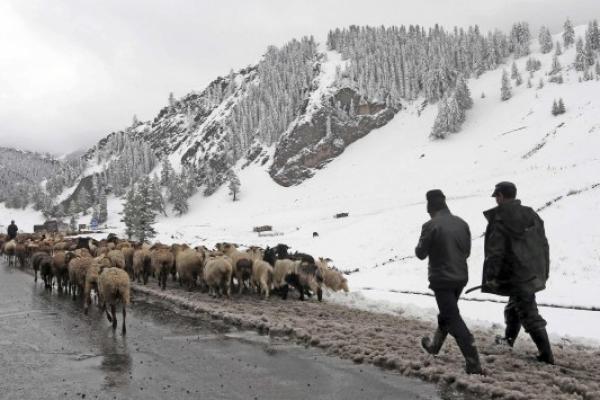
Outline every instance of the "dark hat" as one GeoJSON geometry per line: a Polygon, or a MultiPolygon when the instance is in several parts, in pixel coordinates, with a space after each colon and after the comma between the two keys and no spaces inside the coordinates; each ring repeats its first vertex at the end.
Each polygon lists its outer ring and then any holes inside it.
{"type": "Polygon", "coordinates": [[[495,185],[495,188],[492,194],[492,197],[496,197],[498,194],[502,194],[504,197],[512,199],[516,197],[517,189],[514,183],[506,181],[504,181],[495,185]]]}
{"type": "Polygon", "coordinates": [[[445,200],[446,197],[440,189],[434,189],[432,190],[431,190],[426,193],[426,197],[427,201],[431,201],[433,200],[440,199],[445,200]]]}
{"type": "Polygon", "coordinates": [[[446,198],[442,191],[438,189],[428,191],[426,194],[427,204],[427,211],[430,213],[434,213],[438,211],[444,209],[448,209],[445,200],[446,198]]]}

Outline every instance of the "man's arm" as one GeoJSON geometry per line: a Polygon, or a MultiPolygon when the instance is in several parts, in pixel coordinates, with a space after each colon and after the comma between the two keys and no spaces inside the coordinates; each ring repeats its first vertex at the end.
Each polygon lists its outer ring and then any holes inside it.
{"type": "Polygon", "coordinates": [[[484,282],[491,281],[497,279],[501,271],[505,255],[507,237],[498,225],[499,224],[493,224],[490,228],[485,245],[485,256],[483,272],[484,276],[483,277],[484,282]]]}
{"type": "Polygon", "coordinates": [[[424,260],[429,254],[431,244],[434,230],[430,222],[423,224],[419,241],[415,249],[415,254],[419,259],[424,260]]]}

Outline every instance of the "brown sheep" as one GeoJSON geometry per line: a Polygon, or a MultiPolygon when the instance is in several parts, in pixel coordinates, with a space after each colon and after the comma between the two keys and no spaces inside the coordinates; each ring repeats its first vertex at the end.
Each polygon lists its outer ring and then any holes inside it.
{"type": "Polygon", "coordinates": [[[117,268],[124,269],[125,269],[125,258],[121,250],[110,250],[107,255],[110,260],[111,260],[112,264],[112,266],[117,268]]]}
{"type": "Polygon", "coordinates": [[[87,258],[92,258],[91,252],[86,248],[79,248],[72,251],[74,252],[77,256],[87,258]]]}
{"type": "Polygon", "coordinates": [[[96,256],[107,255],[110,250],[106,245],[102,245],[104,246],[99,246],[96,250],[96,256]]]}
{"type": "Polygon", "coordinates": [[[53,250],[56,251],[64,251],[68,250],[70,244],[64,241],[60,241],[62,242],[55,243],[53,246],[53,250]]]}
{"type": "Polygon", "coordinates": [[[136,279],[139,284],[143,280],[144,285],[147,284],[148,278],[152,273],[152,260],[150,250],[146,249],[139,249],[134,251],[133,260],[133,269],[134,279],[136,279]]]}
{"type": "Polygon", "coordinates": [[[171,271],[175,262],[175,258],[172,253],[170,249],[166,248],[161,248],[152,251],[152,264],[154,273],[158,280],[159,286],[163,291],[166,287],[166,283],[168,275],[171,271]]]}
{"type": "Polygon", "coordinates": [[[257,288],[259,295],[264,292],[265,300],[269,298],[271,286],[273,281],[273,268],[270,264],[265,261],[259,259],[254,261],[252,275],[252,282],[253,286],[257,288]]]}
{"type": "Polygon", "coordinates": [[[225,294],[229,299],[231,295],[231,280],[233,272],[233,269],[230,258],[222,255],[217,257],[210,257],[206,260],[203,273],[204,280],[209,288],[209,294],[212,296],[221,295],[225,294]]]}
{"type": "Polygon", "coordinates": [[[52,265],[53,261],[51,256],[45,252],[36,252],[32,257],[31,261],[34,272],[34,282],[37,282],[37,274],[41,269],[41,276],[44,280],[45,286],[46,289],[51,288],[52,282],[52,265]]]}
{"type": "Polygon", "coordinates": [[[16,245],[15,252],[15,256],[18,261],[21,268],[24,268],[26,264],[26,258],[27,252],[26,245],[21,243],[17,243],[16,245]]]}
{"type": "Polygon", "coordinates": [[[335,292],[342,290],[345,292],[349,292],[348,284],[347,280],[341,272],[335,269],[329,268],[326,262],[322,257],[316,263],[320,271],[323,278],[323,285],[335,292]]]}
{"type": "Polygon", "coordinates": [[[203,282],[202,274],[203,270],[204,258],[204,254],[192,249],[186,249],[178,252],[176,258],[176,267],[180,286],[185,285],[189,291],[191,289],[196,286],[198,276],[203,282]]]}
{"type": "Polygon", "coordinates": [[[55,279],[56,279],[58,291],[62,292],[63,288],[67,288],[68,284],[69,276],[68,266],[66,262],[66,251],[56,251],[53,256],[52,272],[55,279]]]}
{"type": "Polygon", "coordinates": [[[310,289],[317,293],[319,301],[322,301],[322,278],[317,266],[313,263],[300,260],[294,260],[284,259],[282,260],[276,260],[274,270],[274,284],[276,288],[280,289],[282,298],[286,300],[290,284],[296,288],[299,292],[301,301],[304,301],[304,294],[310,289]]]}
{"type": "Polygon", "coordinates": [[[252,275],[252,269],[253,259],[249,253],[239,251],[232,243],[219,243],[216,248],[221,251],[226,255],[231,258],[233,267],[233,272],[238,284],[238,290],[241,295],[244,287],[244,282],[250,282],[252,275]]]}
{"type": "Polygon", "coordinates": [[[85,282],[85,278],[87,270],[91,265],[93,260],[92,258],[82,257],[78,257],[73,253],[68,253],[66,259],[68,263],[69,279],[69,288],[72,295],[73,300],[77,299],[76,298],[77,294],[83,295],[85,282]],[[68,255],[72,254],[72,256],[68,255]]]}
{"type": "Polygon", "coordinates": [[[105,311],[108,321],[112,323],[113,331],[117,328],[116,305],[119,301],[122,305],[122,313],[123,317],[122,328],[122,334],[126,335],[126,307],[130,301],[130,283],[129,276],[126,271],[118,268],[111,267],[103,270],[100,274],[98,280],[98,289],[99,303],[105,311]],[[110,305],[110,315],[107,308],[110,305]]]}
{"type": "Polygon", "coordinates": [[[99,276],[101,272],[101,266],[97,262],[93,261],[89,268],[87,269],[85,278],[84,289],[84,314],[87,315],[89,306],[91,303],[91,290],[94,289],[98,293],[98,282],[99,276]]]}
{"type": "Polygon", "coordinates": [[[101,257],[94,258],[90,267],[86,272],[85,280],[84,293],[84,313],[87,314],[89,306],[91,303],[91,290],[94,289],[98,294],[98,279],[100,274],[104,269],[112,267],[112,263],[108,257],[101,256],[101,257]]]}
{"type": "Polygon", "coordinates": [[[130,278],[133,278],[133,255],[135,251],[136,250],[132,247],[125,247],[121,250],[122,252],[124,257],[125,263],[125,269],[128,273],[130,276],[130,278]]]}

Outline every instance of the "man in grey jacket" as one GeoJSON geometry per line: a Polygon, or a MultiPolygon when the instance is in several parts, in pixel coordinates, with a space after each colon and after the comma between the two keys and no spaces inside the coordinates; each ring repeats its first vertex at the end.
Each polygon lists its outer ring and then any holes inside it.
{"type": "Polygon", "coordinates": [[[434,355],[438,354],[448,334],[454,337],[465,359],[466,365],[465,371],[470,374],[482,374],[478,352],[474,344],[474,339],[461,316],[458,307],[458,299],[468,280],[467,258],[469,257],[471,248],[471,237],[468,224],[460,218],[451,214],[446,204],[444,193],[440,190],[436,189],[427,192],[427,211],[432,218],[423,225],[419,242],[415,250],[416,256],[422,260],[429,257],[428,276],[431,288],[434,292],[439,311],[438,320],[438,327],[432,340],[428,337],[422,338],[422,347],[430,354],[434,355]]]}

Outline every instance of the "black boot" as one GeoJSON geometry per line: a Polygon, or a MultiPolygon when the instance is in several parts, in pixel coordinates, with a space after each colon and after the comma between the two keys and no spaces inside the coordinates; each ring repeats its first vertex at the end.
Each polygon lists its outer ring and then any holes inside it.
{"type": "Polygon", "coordinates": [[[428,353],[436,356],[439,352],[447,336],[447,332],[443,332],[439,329],[437,329],[434,335],[433,340],[428,337],[423,337],[421,340],[421,344],[424,350],[428,353]]]}
{"type": "Polygon", "coordinates": [[[457,340],[457,343],[465,359],[465,370],[467,374],[479,374],[483,375],[483,371],[481,367],[480,361],[477,349],[474,344],[474,341],[472,337],[462,340],[457,340]]]}
{"type": "Polygon", "coordinates": [[[539,353],[536,360],[549,364],[554,365],[554,359],[551,347],[547,333],[546,328],[542,328],[530,332],[530,336],[536,345],[538,349],[539,353]]]}

